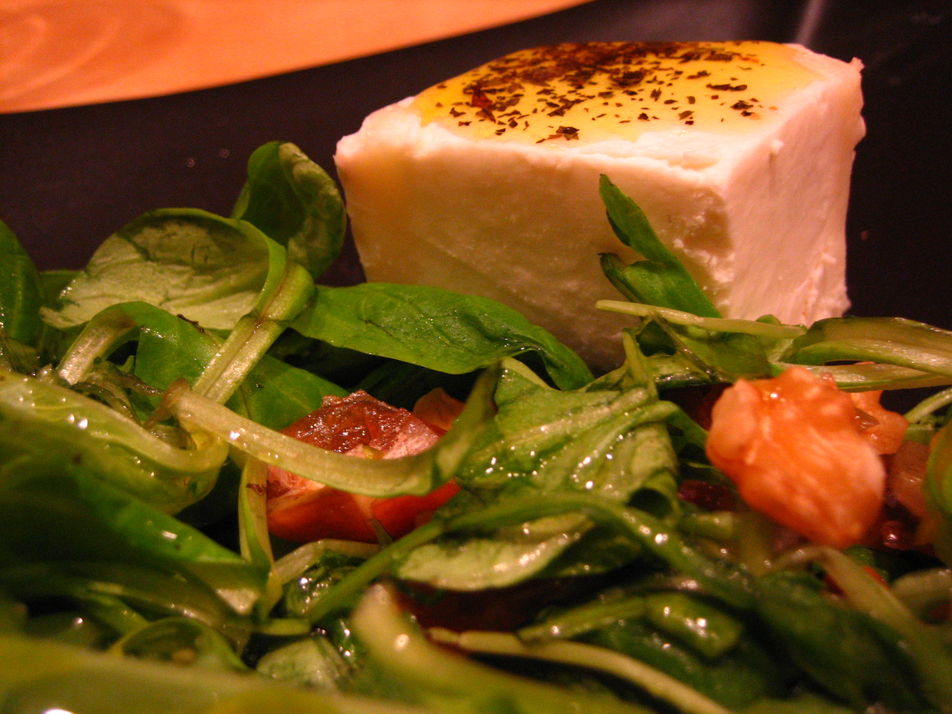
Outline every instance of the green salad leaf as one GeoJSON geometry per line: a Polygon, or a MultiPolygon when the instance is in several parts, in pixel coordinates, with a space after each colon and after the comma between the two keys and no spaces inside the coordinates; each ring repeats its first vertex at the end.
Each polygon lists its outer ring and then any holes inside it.
{"type": "Polygon", "coordinates": [[[60,295],[61,307],[43,312],[44,318],[52,326],[62,329],[84,323],[97,313],[117,302],[142,301],[181,315],[210,329],[231,329],[255,304],[269,275],[269,256],[272,251],[267,237],[250,223],[223,218],[198,209],[160,209],[137,218],[110,237],[98,248],[84,270],[71,281],[60,295]]]}
{"type": "Polygon", "coordinates": [[[215,439],[205,439],[189,448],[180,448],[165,441],[130,419],[100,402],[61,386],[44,382],[32,377],[0,370],[0,452],[5,462],[13,462],[22,457],[30,459],[55,457],[65,469],[91,474],[141,498],[155,507],[168,512],[175,512],[199,500],[210,491],[227,456],[227,446],[215,439]]]}
{"type": "Polygon", "coordinates": [[[514,310],[488,299],[425,286],[371,283],[342,288],[320,287],[312,304],[293,321],[292,328],[308,337],[360,352],[395,359],[451,374],[467,373],[493,364],[502,358],[527,353],[537,354],[554,382],[560,387],[569,389],[585,385],[593,376],[582,360],[545,330],[531,323],[514,310]]]}
{"type": "Polygon", "coordinates": [[[334,181],[296,146],[286,142],[268,142],[254,151],[248,161],[248,178],[232,212],[232,217],[250,222],[271,238],[287,248],[290,258],[305,267],[317,279],[340,254],[346,226],[346,215],[340,194],[334,181]]]}
{"type": "Polygon", "coordinates": [[[97,595],[117,596],[146,611],[163,611],[171,615],[188,615],[233,634],[234,628],[250,629],[250,623],[241,624],[239,616],[248,614],[263,590],[267,573],[193,528],[87,473],[65,470],[57,460],[39,457],[19,460],[5,468],[0,486],[0,511],[2,515],[0,557],[0,587],[19,597],[31,594],[56,595],[84,601],[97,595]]]}
{"type": "Polygon", "coordinates": [[[634,301],[686,311],[703,317],[719,317],[719,313],[678,259],[658,238],[642,210],[603,174],[600,179],[599,192],[605,205],[609,222],[616,235],[623,243],[642,255],[644,259],[625,267],[615,255],[607,254],[602,256],[602,266],[607,278],[628,298],[634,301]]]}
{"type": "Polygon", "coordinates": [[[43,294],[39,276],[32,261],[8,226],[0,220],[0,337],[8,338],[29,345],[35,344],[42,325],[39,315],[43,294]]]}
{"type": "MultiPolygon", "coordinates": [[[[675,254],[660,241],[639,207],[604,175],[598,187],[613,231],[639,258],[628,266],[612,253],[600,256],[604,273],[625,299],[598,301],[597,307],[631,317],[618,368],[597,376],[555,336],[494,300],[426,287],[383,283],[338,287],[315,284],[341,252],[347,214],[333,180],[294,144],[270,141],[250,156],[245,183],[230,218],[188,208],[161,209],[141,216],[106,239],[82,271],[37,272],[10,230],[0,223],[0,657],[0,710],[6,711],[571,712],[951,712],[952,672],[948,614],[952,551],[952,332],[897,318],[833,318],[808,326],[722,317],[675,254]],[[707,459],[706,413],[718,392],[734,381],[775,376],[793,365],[801,365],[851,391],[943,386],[907,411],[906,451],[887,460],[883,516],[862,547],[843,551],[807,543],[745,504],[733,482],[707,459]],[[283,517],[346,535],[355,524],[370,542],[332,538],[294,544],[272,534],[283,517]],[[325,404],[308,442],[279,431],[325,404]],[[336,410],[340,398],[360,388],[387,405],[368,399],[354,412],[336,410]],[[391,526],[387,513],[405,516],[406,526],[391,526]]],[[[862,427],[872,426],[876,415],[856,411],[862,427]]]]}

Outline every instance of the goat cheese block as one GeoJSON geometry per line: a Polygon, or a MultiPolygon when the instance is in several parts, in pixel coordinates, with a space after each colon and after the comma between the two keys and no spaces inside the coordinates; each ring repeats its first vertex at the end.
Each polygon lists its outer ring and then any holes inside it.
{"type": "Polygon", "coordinates": [[[370,114],[357,132],[340,140],[335,157],[358,252],[368,280],[431,285],[494,298],[517,309],[558,336],[597,368],[612,368],[621,361],[620,330],[630,320],[595,309],[596,299],[619,297],[600,270],[599,253],[616,253],[627,263],[639,258],[613,235],[598,193],[599,174],[605,174],[642,207],[661,239],[675,252],[725,317],[756,318],[768,313],[793,324],[841,314],[848,306],[845,283],[845,219],[854,147],[864,134],[859,60],[846,63],[794,45],[746,41],[673,43],[576,43],[536,48],[510,54],[370,114]]]}

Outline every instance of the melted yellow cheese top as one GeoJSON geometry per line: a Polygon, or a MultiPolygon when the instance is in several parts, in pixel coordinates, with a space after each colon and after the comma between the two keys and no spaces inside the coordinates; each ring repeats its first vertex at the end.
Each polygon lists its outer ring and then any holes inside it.
{"type": "Polygon", "coordinates": [[[738,42],[650,43],[569,43],[520,51],[503,57],[427,89],[414,98],[413,105],[426,123],[437,122],[474,138],[491,138],[541,144],[580,140],[634,139],[644,132],[672,129],[738,132],[750,131],[752,122],[769,121],[789,93],[814,81],[818,76],[796,60],[797,49],[776,43],[746,41],[738,42]]]}

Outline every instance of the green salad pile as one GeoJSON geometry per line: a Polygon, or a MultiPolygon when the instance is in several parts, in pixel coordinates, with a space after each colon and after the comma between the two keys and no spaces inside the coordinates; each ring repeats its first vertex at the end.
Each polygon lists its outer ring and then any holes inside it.
{"type": "Polygon", "coordinates": [[[576,354],[516,312],[492,301],[427,287],[371,283],[335,288],[321,283],[345,236],[345,211],[335,182],[291,143],[262,145],[249,159],[247,180],[228,218],[196,209],[162,209],[145,214],[106,238],[82,272],[38,272],[10,229],[0,226],[0,712],[587,712],[952,712],[952,426],[952,333],[904,319],[844,317],[801,326],[723,318],[653,232],[636,205],[603,176],[600,190],[615,234],[644,258],[628,266],[615,255],[600,256],[606,277],[622,295],[598,307],[632,315],[618,369],[595,376],[576,354]],[[907,439],[931,445],[924,492],[935,526],[928,543],[909,548],[861,546],[840,550],[799,540],[778,548],[775,523],[746,507],[705,506],[683,496],[686,483],[735,496],[734,486],[705,456],[706,433],[682,399],[743,378],[772,377],[794,364],[831,375],[844,390],[928,388],[907,413],[907,439]],[[297,545],[269,535],[266,514],[269,465],[344,491],[375,497],[424,494],[453,479],[461,490],[409,535],[372,544],[329,539],[297,545]],[[324,398],[362,390],[402,408],[438,386],[465,402],[461,415],[434,447],[413,456],[374,460],[332,453],[277,431],[320,407],[324,398]]]}

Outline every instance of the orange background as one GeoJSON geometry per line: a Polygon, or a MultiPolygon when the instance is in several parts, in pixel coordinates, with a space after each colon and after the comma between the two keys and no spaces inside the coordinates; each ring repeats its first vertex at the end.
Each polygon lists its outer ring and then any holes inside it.
{"type": "Polygon", "coordinates": [[[0,112],[14,112],[143,97],[226,84],[368,55],[509,23],[580,4],[580,0],[0,0],[0,112]]]}

